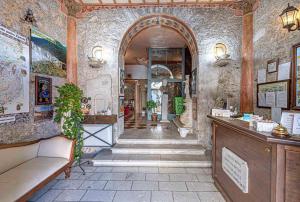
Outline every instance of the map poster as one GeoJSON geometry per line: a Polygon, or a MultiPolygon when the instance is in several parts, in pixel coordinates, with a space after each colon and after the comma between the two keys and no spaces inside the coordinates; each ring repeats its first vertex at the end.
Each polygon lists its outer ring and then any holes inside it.
{"type": "Polygon", "coordinates": [[[29,112],[29,75],[30,69],[28,40],[24,37],[0,25],[0,91],[0,116],[3,115],[19,113],[24,113],[29,112]]]}
{"type": "Polygon", "coordinates": [[[67,73],[66,68],[66,46],[54,39],[44,34],[33,28],[31,31],[31,53],[32,57],[31,64],[31,72],[42,74],[66,78],[67,73]]]}

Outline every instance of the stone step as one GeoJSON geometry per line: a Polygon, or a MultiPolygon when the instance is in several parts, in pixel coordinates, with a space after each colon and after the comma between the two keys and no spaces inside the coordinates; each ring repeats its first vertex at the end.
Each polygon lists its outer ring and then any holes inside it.
{"type": "Polygon", "coordinates": [[[207,167],[211,167],[211,159],[209,155],[174,155],[166,154],[168,155],[162,154],[147,155],[139,154],[140,155],[134,154],[114,154],[109,150],[104,150],[99,153],[92,161],[94,166],[139,166],[162,167],[201,167],[205,168],[207,167]]]}
{"type": "Polygon", "coordinates": [[[130,144],[117,144],[111,149],[113,154],[178,154],[199,155],[204,155],[205,153],[205,148],[200,145],[189,145],[183,144],[185,145],[177,144],[179,145],[171,144],[158,145],[150,144],[146,144],[148,145],[142,144],[134,144],[136,145],[130,144]]]}
{"type": "Polygon", "coordinates": [[[161,144],[159,145],[166,144],[186,144],[193,145],[198,144],[198,140],[196,139],[131,139],[119,138],[117,141],[118,144],[153,144],[161,144]]]}

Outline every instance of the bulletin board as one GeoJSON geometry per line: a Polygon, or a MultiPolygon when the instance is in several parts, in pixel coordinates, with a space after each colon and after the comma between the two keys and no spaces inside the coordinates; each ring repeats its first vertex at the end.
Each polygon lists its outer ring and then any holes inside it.
{"type": "Polygon", "coordinates": [[[283,80],[281,81],[277,81],[258,84],[257,85],[257,107],[260,108],[267,108],[276,107],[289,110],[290,106],[290,80],[283,80]]]}

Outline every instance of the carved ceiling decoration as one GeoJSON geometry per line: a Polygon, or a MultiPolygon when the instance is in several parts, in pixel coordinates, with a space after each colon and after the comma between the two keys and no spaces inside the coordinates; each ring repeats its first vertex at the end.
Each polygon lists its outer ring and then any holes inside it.
{"type": "Polygon", "coordinates": [[[96,10],[103,9],[128,8],[158,7],[190,7],[195,8],[228,7],[238,11],[240,11],[244,14],[251,12],[257,7],[259,0],[57,0],[61,2],[65,9],[67,14],[71,16],[81,17],[86,13],[96,10]]]}
{"type": "Polygon", "coordinates": [[[196,41],[192,32],[184,23],[173,17],[166,15],[153,15],[142,18],[139,21],[129,28],[129,29],[122,40],[120,47],[120,54],[118,55],[125,55],[127,49],[130,43],[135,36],[142,31],[150,27],[157,26],[157,25],[173,29],[174,30],[180,34],[185,40],[188,47],[190,51],[191,55],[197,55],[198,52],[197,45],[196,41]]]}

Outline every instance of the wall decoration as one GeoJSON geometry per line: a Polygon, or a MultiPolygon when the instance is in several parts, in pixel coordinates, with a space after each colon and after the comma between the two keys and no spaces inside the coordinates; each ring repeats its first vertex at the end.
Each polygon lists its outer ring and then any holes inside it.
{"type": "Polygon", "coordinates": [[[120,88],[119,86],[120,90],[119,88],[119,94],[120,96],[124,96],[125,86],[125,70],[124,69],[120,69],[120,88]]]}
{"type": "Polygon", "coordinates": [[[276,107],[284,109],[289,109],[290,105],[290,80],[282,80],[284,81],[279,81],[263,83],[257,85],[257,107],[263,108],[267,108],[276,107]]]}
{"type": "Polygon", "coordinates": [[[197,93],[197,69],[194,69],[192,72],[191,87],[191,91],[192,95],[196,95],[197,93]]]}
{"type": "Polygon", "coordinates": [[[30,70],[29,53],[29,47],[27,38],[20,35],[0,25],[0,82],[0,115],[12,114],[29,112],[29,74],[30,70]]]}
{"type": "Polygon", "coordinates": [[[67,73],[66,68],[66,46],[54,39],[40,32],[33,28],[31,31],[31,44],[32,48],[31,57],[31,71],[35,73],[45,74],[48,75],[60,77],[66,77],[67,73]]]}
{"type": "Polygon", "coordinates": [[[292,73],[293,71],[292,80],[293,84],[292,85],[293,90],[292,99],[292,103],[293,109],[300,109],[300,43],[293,46],[293,62],[292,64],[293,68],[292,73]]]}
{"type": "Polygon", "coordinates": [[[52,104],[52,80],[51,78],[36,76],[35,79],[35,104],[38,105],[48,105],[52,104]]]}
{"type": "Polygon", "coordinates": [[[120,96],[119,99],[119,117],[123,117],[124,116],[125,106],[124,102],[125,100],[124,96],[120,96]]]}
{"type": "Polygon", "coordinates": [[[35,106],[34,111],[34,121],[37,122],[47,120],[52,120],[54,112],[53,107],[52,105],[46,105],[42,106],[35,106]]]}
{"type": "Polygon", "coordinates": [[[277,71],[278,69],[279,59],[272,59],[274,60],[269,60],[267,63],[267,69],[268,73],[278,72],[277,71]]]}

